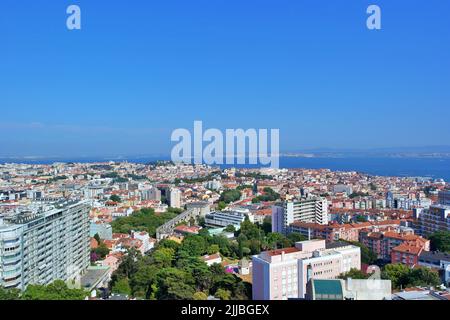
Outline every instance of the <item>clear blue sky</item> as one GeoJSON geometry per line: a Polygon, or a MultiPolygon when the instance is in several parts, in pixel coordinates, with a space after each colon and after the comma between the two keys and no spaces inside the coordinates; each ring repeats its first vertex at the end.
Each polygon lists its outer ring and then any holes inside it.
{"type": "Polygon", "coordinates": [[[280,128],[281,151],[315,148],[362,148],[440,145],[450,145],[450,2],[445,0],[192,0],[69,0],[1,0],[0,8],[0,155],[58,155],[149,154],[170,152],[170,132],[177,127],[191,128],[194,120],[203,120],[205,127],[228,128],[280,128]],[[378,4],[382,10],[382,31],[371,31],[366,28],[366,9],[369,4],[378,4]],[[66,8],[71,4],[80,5],[82,12],[82,31],[69,31],[66,27],[66,8]]]}

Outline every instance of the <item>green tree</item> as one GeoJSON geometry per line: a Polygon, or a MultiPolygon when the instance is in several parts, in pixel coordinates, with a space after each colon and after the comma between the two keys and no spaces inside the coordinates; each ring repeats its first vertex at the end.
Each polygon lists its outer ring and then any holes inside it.
{"type": "Polygon", "coordinates": [[[102,259],[103,259],[108,255],[110,251],[108,247],[102,242],[100,242],[100,244],[97,248],[93,249],[93,253],[94,252],[102,259]]]}
{"type": "Polygon", "coordinates": [[[272,189],[268,187],[267,187],[263,189],[263,194],[252,199],[252,203],[258,203],[264,201],[275,201],[280,198],[280,195],[277,193],[272,189]]]}
{"type": "Polygon", "coordinates": [[[119,203],[122,201],[120,197],[121,196],[115,195],[111,195],[110,198],[111,201],[119,203]]]}
{"type": "Polygon", "coordinates": [[[382,278],[391,280],[394,287],[397,288],[403,288],[415,286],[436,286],[442,283],[441,282],[438,274],[432,270],[427,268],[421,267],[416,268],[412,269],[405,265],[401,264],[389,264],[384,267],[382,274],[382,278]]]}
{"type": "Polygon", "coordinates": [[[287,238],[290,240],[292,244],[292,246],[297,242],[299,242],[309,240],[305,236],[297,232],[294,232],[289,234],[288,233],[287,238]]]}
{"type": "Polygon", "coordinates": [[[188,235],[183,241],[182,245],[181,250],[184,250],[193,256],[200,256],[205,254],[207,249],[207,244],[204,238],[198,235],[188,235]]]}
{"type": "Polygon", "coordinates": [[[342,279],[347,280],[348,278],[355,279],[368,279],[368,277],[370,277],[360,270],[352,268],[351,270],[347,272],[340,275],[339,278],[342,279]]]}
{"type": "Polygon", "coordinates": [[[128,278],[121,278],[116,282],[112,288],[112,292],[118,294],[124,294],[130,296],[131,294],[131,289],[128,278]]]}
{"type": "Polygon", "coordinates": [[[175,252],[172,248],[161,248],[159,249],[154,251],[153,255],[152,256],[156,265],[163,268],[172,266],[172,261],[174,260],[175,252]]]}
{"type": "Polygon", "coordinates": [[[213,244],[208,247],[208,253],[209,255],[217,253],[221,250],[220,249],[219,245],[215,244],[213,244]]]}
{"type": "Polygon", "coordinates": [[[85,291],[81,289],[70,289],[64,281],[61,280],[57,280],[47,286],[43,285],[28,285],[27,289],[22,293],[22,299],[27,300],[84,300],[89,294],[85,291]]]}
{"type": "Polygon", "coordinates": [[[97,232],[94,236],[94,238],[97,242],[99,245],[101,243],[101,239],[98,233],[97,232]]]}
{"type": "Polygon", "coordinates": [[[203,292],[195,292],[193,296],[193,300],[207,300],[208,296],[203,292]]]}
{"type": "Polygon", "coordinates": [[[223,201],[219,201],[218,204],[217,209],[220,211],[224,210],[226,207],[227,206],[225,202],[223,201]]]}
{"type": "Polygon", "coordinates": [[[174,250],[174,253],[181,245],[177,242],[172,240],[164,239],[160,241],[158,245],[158,248],[170,248],[174,250]]]}
{"type": "Polygon", "coordinates": [[[267,234],[267,233],[272,232],[272,221],[270,216],[266,216],[263,221],[262,228],[263,232],[267,234]]]}
{"type": "Polygon", "coordinates": [[[227,190],[223,191],[220,197],[219,201],[221,201],[227,204],[240,200],[241,196],[241,192],[238,190],[227,190]]]}
{"type": "Polygon", "coordinates": [[[6,289],[2,287],[0,287],[0,301],[5,300],[20,300],[21,292],[19,289],[6,289]]]}
{"type": "Polygon", "coordinates": [[[439,231],[429,236],[429,239],[431,243],[431,250],[435,251],[439,251],[443,252],[450,253],[450,231],[439,231]]]}
{"type": "Polygon", "coordinates": [[[427,268],[422,267],[420,268],[415,268],[410,270],[409,279],[409,285],[414,286],[437,286],[441,284],[441,281],[439,276],[438,273],[432,270],[427,268]]]}
{"type": "Polygon", "coordinates": [[[232,233],[236,232],[236,229],[234,225],[229,225],[223,230],[226,232],[231,232],[229,233],[234,232],[232,233]]]}
{"type": "Polygon", "coordinates": [[[145,298],[150,299],[152,291],[152,286],[155,282],[157,273],[161,270],[158,266],[152,265],[142,264],[138,269],[136,273],[134,273],[130,281],[130,285],[132,289],[132,294],[134,297],[145,298]]]}
{"type": "Polygon", "coordinates": [[[266,238],[267,243],[270,249],[276,249],[281,246],[282,242],[283,244],[284,237],[282,234],[278,233],[269,233],[266,238]]]}
{"type": "Polygon", "coordinates": [[[162,300],[187,300],[192,299],[195,292],[194,285],[194,281],[192,276],[181,270],[174,268],[166,268],[161,270],[158,274],[158,294],[157,299],[162,300]]]}
{"type": "Polygon", "coordinates": [[[230,300],[231,298],[231,292],[228,290],[222,289],[218,289],[216,293],[215,292],[215,297],[220,299],[221,300],[230,300]]]}
{"type": "Polygon", "coordinates": [[[410,270],[408,266],[401,264],[388,264],[383,268],[382,273],[382,278],[384,279],[391,280],[393,288],[404,288],[408,286],[409,280],[408,278],[410,270]]]}

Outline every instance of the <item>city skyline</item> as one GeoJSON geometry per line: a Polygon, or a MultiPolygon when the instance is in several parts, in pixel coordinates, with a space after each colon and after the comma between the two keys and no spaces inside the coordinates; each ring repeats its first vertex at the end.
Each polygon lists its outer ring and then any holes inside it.
{"type": "Polygon", "coordinates": [[[82,29],[70,31],[66,28],[66,8],[73,2],[29,1],[29,12],[23,12],[22,5],[14,1],[6,1],[0,14],[0,32],[5,50],[1,50],[0,103],[2,107],[0,134],[7,138],[2,145],[0,156],[87,156],[157,154],[170,154],[170,133],[177,128],[191,128],[194,120],[202,120],[207,128],[280,128],[280,152],[296,152],[327,148],[358,150],[448,145],[450,130],[446,124],[450,112],[446,105],[450,97],[448,72],[450,65],[448,28],[450,23],[446,17],[450,4],[441,2],[398,1],[394,3],[381,0],[376,3],[382,9],[382,30],[368,30],[366,9],[372,2],[321,1],[313,4],[305,1],[259,2],[257,6],[250,2],[195,2],[143,3],[133,6],[123,3],[76,1],[82,11],[82,29]]]}

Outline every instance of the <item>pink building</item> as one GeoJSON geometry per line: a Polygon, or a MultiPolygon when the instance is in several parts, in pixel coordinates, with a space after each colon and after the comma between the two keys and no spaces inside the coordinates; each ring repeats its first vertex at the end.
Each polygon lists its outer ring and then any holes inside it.
{"type": "Polygon", "coordinates": [[[338,277],[342,273],[349,271],[353,268],[361,269],[360,254],[360,248],[355,246],[336,243],[331,247],[327,248],[324,240],[311,240],[309,241],[297,242],[293,248],[290,248],[267,251],[253,257],[253,300],[285,300],[291,298],[303,298],[306,292],[306,285],[309,279],[313,278],[318,279],[333,279],[338,277]]]}
{"type": "Polygon", "coordinates": [[[109,273],[111,274],[115,271],[116,271],[120,263],[120,262],[122,255],[121,253],[112,253],[108,255],[107,255],[105,259],[102,261],[102,265],[104,266],[108,266],[110,268],[109,273]]]}

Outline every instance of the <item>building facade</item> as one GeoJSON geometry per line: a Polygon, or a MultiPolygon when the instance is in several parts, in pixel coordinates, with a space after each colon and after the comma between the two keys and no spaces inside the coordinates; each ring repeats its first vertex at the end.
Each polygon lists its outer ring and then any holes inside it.
{"type": "MultiPolygon", "coordinates": [[[[426,236],[439,231],[450,231],[450,205],[438,204],[431,206],[427,209],[416,211],[417,225],[417,232],[422,235],[426,236]]],[[[441,201],[443,201],[442,196],[441,197],[441,201]]]]}
{"type": "Polygon", "coordinates": [[[360,248],[352,245],[337,245],[332,248],[327,248],[325,244],[325,240],[311,240],[309,241],[297,242],[293,248],[281,249],[263,252],[261,254],[253,256],[253,300],[281,300],[301,298],[305,298],[307,282],[311,279],[335,279],[341,274],[349,271],[353,268],[360,270],[361,266],[361,259],[360,248]]]}
{"type": "Polygon", "coordinates": [[[23,290],[30,284],[48,284],[58,279],[66,281],[75,280],[87,269],[90,264],[89,207],[88,201],[80,202],[67,202],[54,205],[52,209],[36,213],[25,213],[4,217],[0,223],[0,286],[7,288],[17,288],[23,290]]]}
{"type": "Polygon", "coordinates": [[[286,201],[280,204],[274,205],[272,209],[272,231],[284,234],[289,233],[289,226],[295,222],[301,222],[316,223],[322,225],[328,225],[328,204],[326,199],[318,197],[306,197],[308,198],[303,198],[293,201],[286,201]]]}
{"type": "Polygon", "coordinates": [[[220,211],[212,212],[205,215],[205,224],[210,227],[226,227],[230,225],[234,226],[236,230],[239,230],[242,222],[248,217],[249,221],[253,223],[254,221],[254,217],[249,210],[241,210],[235,209],[237,210],[220,211]]]}

